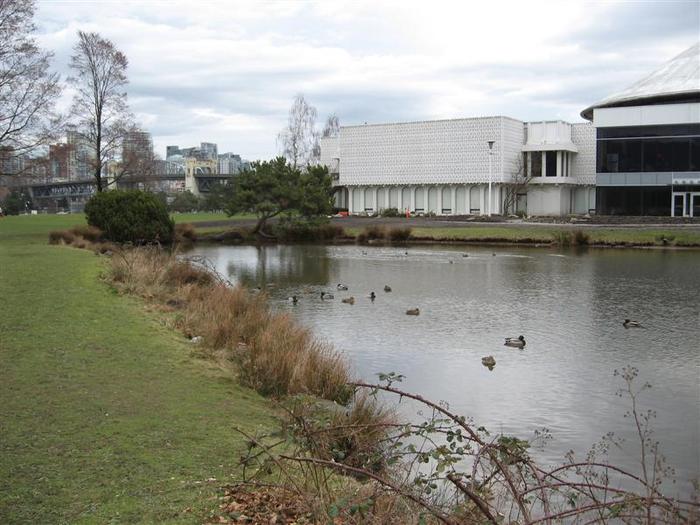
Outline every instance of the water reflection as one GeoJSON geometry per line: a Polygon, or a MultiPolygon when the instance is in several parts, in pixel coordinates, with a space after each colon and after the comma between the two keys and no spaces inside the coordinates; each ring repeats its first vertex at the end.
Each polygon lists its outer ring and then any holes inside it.
{"type": "MultiPolygon", "coordinates": [[[[581,453],[610,430],[631,439],[630,428],[622,416],[628,406],[614,394],[622,384],[613,379],[612,372],[630,363],[640,369],[641,380],[649,380],[655,387],[640,401],[658,412],[655,427],[667,456],[683,480],[700,474],[700,269],[700,254],[695,252],[599,250],[554,252],[540,249],[498,249],[463,248],[427,247],[400,249],[383,247],[327,246],[279,246],[271,247],[197,247],[197,252],[210,258],[224,275],[252,286],[274,285],[269,294],[276,307],[290,312],[349,356],[358,376],[375,381],[377,372],[394,371],[406,375],[404,387],[438,400],[447,400],[454,409],[495,430],[523,436],[538,428],[548,427],[555,439],[541,455],[546,461],[558,461],[571,447],[581,453]],[[524,350],[503,347],[504,338],[523,334],[528,342],[524,350]],[[626,318],[643,320],[648,329],[626,330],[621,323],[626,318]],[[493,355],[498,365],[491,371],[481,364],[481,357],[493,355]],[[335,300],[321,301],[321,291],[334,292],[335,300]],[[420,307],[420,316],[406,316],[406,309],[420,307]],[[296,307],[285,301],[290,295],[300,296],[296,307]],[[355,296],[355,305],[342,304],[341,298],[355,296]],[[349,284],[349,292],[335,290],[337,283],[349,284]],[[385,284],[393,288],[389,294],[383,291],[385,284]],[[374,290],[376,301],[367,297],[374,290]]],[[[634,464],[633,454],[620,451],[619,462],[634,464]]]]}

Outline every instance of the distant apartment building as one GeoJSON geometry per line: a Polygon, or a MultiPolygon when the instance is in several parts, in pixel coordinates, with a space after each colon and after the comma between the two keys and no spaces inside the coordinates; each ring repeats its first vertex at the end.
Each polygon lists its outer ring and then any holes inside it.
{"type": "Polygon", "coordinates": [[[130,131],[125,136],[122,145],[122,159],[125,159],[129,157],[135,157],[141,159],[153,159],[154,155],[152,138],[150,132],[140,131],[130,131]]]}
{"type": "Polygon", "coordinates": [[[229,152],[222,154],[218,155],[219,174],[235,175],[239,173],[243,167],[243,162],[240,155],[229,152]]]}
{"type": "Polygon", "coordinates": [[[68,180],[70,181],[91,179],[94,175],[94,171],[95,153],[86,139],[79,133],[70,129],[67,134],[67,144],[71,146],[69,155],[68,170],[68,180]]]}
{"type": "Polygon", "coordinates": [[[49,145],[49,175],[52,179],[63,180],[68,180],[69,176],[70,155],[72,148],[72,146],[66,143],[58,143],[49,145]]]}
{"type": "Polygon", "coordinates": [[[180,156],[184,158],[193,158],[204,161],[209,160],[217,160],[218,156],[218,146],[214,143],[202,142],[199,147],[180,148],[179,146],[175,145],[166,146],[166,160],[172,157],[180,156]]]}

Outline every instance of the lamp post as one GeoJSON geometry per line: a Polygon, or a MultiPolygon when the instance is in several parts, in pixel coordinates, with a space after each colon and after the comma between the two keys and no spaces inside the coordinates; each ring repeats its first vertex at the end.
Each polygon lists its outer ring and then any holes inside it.
{"type": "Polygon", "coordinates": [[[492,166],[493,146],[495,142],[494,140],[488,140],[489,152],[489,171],[488,194],[488,215],[490,218],[492,211],[492,166]]]}

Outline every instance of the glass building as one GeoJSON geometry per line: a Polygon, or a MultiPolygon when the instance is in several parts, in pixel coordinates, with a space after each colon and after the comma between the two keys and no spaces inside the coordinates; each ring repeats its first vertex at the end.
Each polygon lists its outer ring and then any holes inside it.
{"type": "Polygon", "coordinates": [[[596,129],[596,213],[610,215],[642,215],[700,217],[700,42],[668,62],[648,76],[621,92],[585,109],[580,115],[593,122],[596,129]]]}

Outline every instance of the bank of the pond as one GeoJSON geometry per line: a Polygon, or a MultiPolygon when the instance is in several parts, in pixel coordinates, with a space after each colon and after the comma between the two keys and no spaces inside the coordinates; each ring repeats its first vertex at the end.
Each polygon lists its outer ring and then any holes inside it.
{"type": "Polygon", "coordinates": [[[311,242],[337,244],[359,243],[364,244],[398,243],[411,245],[430,244],[513,245],[540,247],[563,246],[613,247],[620,248],[700,248],[700,230],[693,227],[661,228],[644,226],[619,228],[599,228],[527,227],[517,225],[481,226],[412,227],[408,225],[397,228],[382,225],[363,228],[343,228],[341,234],[333,238],[312,238],[287,240],[273,237],[262,239],[253,236],[244,228],[200,228],[195,224],[199,242],[208,243],[252,244],[259,243],[311,242]],[[395,231],[402,231],[399,240],[392,239],[395,231]],[[377,228],[383,228],[384,232],[376,233],[377,228]]]}
{"type": "Polygon", "coordinates": [[[103,268],[101,258],[88,251],[47,244],[47,231],[85,223],[82,215],[8,217],[0,220],[0,382],[0,523],[100,523],[115,522],[202,523],[216,505],[215,496],[220,486],[238,474],[238,453],[243,447],[242,438],[232,430],[236,426],[252,431],[272,426],[272,412],[268,403],[251,390],[240,387],[230,375],[211,362],[191,356],[192,344],[162,324],[159,316],[146,310],[142,302],[115,294],[99,279],[103,268]]]}

